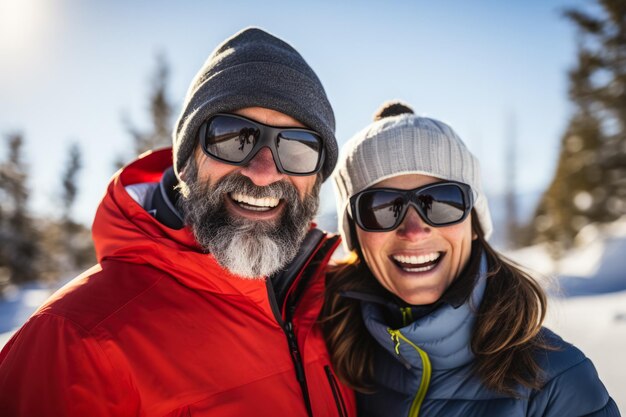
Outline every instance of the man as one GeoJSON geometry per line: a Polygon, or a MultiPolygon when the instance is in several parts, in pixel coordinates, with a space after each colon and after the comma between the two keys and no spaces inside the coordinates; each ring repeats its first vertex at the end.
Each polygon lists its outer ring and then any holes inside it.
{"type": "Polygon", "coordinates": [[[310,227],[318,205],[319,184],[331,174],[337,155],[333,113],[323,88],[313,71],[292,47],[260,29],[246,29],[227,40],[213,52],[190,86],[173,138],[173,162],[171,150],[155,151],[133,162],[114,178],[97,212],[92,228],[99,264],[69,283],[46,302],[7,344],[0,355],[0,416],[342,416],[355,414],[352,394],[336,382],[317,322],[324,286],[324,269],[338,240],[310,227]]]}

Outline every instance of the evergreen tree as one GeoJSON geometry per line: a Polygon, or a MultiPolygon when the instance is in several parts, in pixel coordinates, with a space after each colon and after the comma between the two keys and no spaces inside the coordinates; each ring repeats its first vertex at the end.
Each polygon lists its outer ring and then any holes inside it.
{"type": "Polygon", "coordinates": [[[597,0],[599,9],[592,14],[578,9],[567,9],[563,15],[576,26],[578,32],[577,63],[569,72],[569,96],[574,105],[574,111],[561,142],[561,149],[554,179],[540,201],[534,222],[535,240],[552,242],[556,255],[572,244],[577,233],[587,224],[613,221],[626,213],[626,4],[623,0],[597,0]]]}
{"type": "MultiPolygon", "coordinates": [[[[151,79],[151,90],[149,96],[149,108],[150,126],[145,129],[137,128],[126,116],[124,122],[127,130],[131,136],[133,141],[133,154],[131,159],[147,151],[171,145],[171,133],[172,125],[173,105],[169,98],[167,90],[169,79],[170,69],[167,60],[163,54],[159,54],[156,59],[156,67],[151,79]]],[[[125,164],[119,156],[114,164],[119,168],[125,164]]]]}
{"type": "Polygon", "coordinates": [[[69,158],[62,176],[62,198],[63,206],[62,219],[64,223],[71,222],[71,212],[77,196],[78,188],[77,181],[79,173],[82,167],[82,157],[80,149],[77,143],[70,144],[69,153],[69,158]]]}
{"type": "Polygon", "coordinates": [[[38,279],[37,266],[39,253],[37,233],[27,208],[29,193],[27,186],[27,168],[22,156],[23,138],[20,133],[8,135],[8,158],[0,164],[0,199],[2,207],[2,217],[1,232],[2,246],[0,258],[3,269],[8,276],[9,281],[13,283],[20,283],[38,279]]]}
{"type": "Polygon", "coordinates": [[[58,235],[62,238],[59,247],[64,249],[66,262],[60,272],[69,272],[79,266],[80,266],[81,260],[78,237],[83,227],[72,219],[71,213],[78,193],[78,187],[77,183],[78,175],[82,167],[82,158],[80,149],[77,143],[73,143],[69,149],[68,159],[62,177],[62,191],[61,196],[63,204],[62,218],[60,225],[62,232],[58,235]]]}
{"type": "Polygon", "coordinates": [[[78,193],[78,178],[83,165],[81,149],[77,143],[72,143],[68,149],[67,160],[62,171],[59,191],[60,211],[60,216],[56,218],[46,217],[38,220],[38,225],[41,232],[40,244],[42,251],[40,277],[45,280],[54,281],[60,279],[67,279],[72,276],[78,271],[95,264],[94,250],[89,228],[74,220],[72,212],[78,193]]]}

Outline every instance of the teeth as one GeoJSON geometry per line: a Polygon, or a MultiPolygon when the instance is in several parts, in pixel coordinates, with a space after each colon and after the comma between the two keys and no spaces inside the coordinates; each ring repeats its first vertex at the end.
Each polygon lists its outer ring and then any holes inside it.
{"type": "Polygon", "coordinates": [[[280,200],[276,198],[270,197],[260,198],[255,198],[244,194],[238,193],[230,193],[230,198],[239,203],[243,203],[250,206],[266,208],[273,208],[277,206],[280,200]]]}
{"type": "Polygon", "coordinates": [[[411,272],[423,272],[428,271],[434,268],[437,264],[435,261],[440,258],[441,254],[436,252],[428,254],[416,256],[394,255],[392,257],[395,261],[401,264],[400,266],[404,271],[411,272]],[[413,265],[415,266],[408,266],[413,265]]]}
{"type": "MultiPolygon", "coordinates": [[[[401,263],[406,264],[410,264],[419,265],[434,261],[438,259],[442,255],[436,252],[430,254],[415,256],[393,255],[393,259],[401,263]]],[[[430,269],[428,266],[426,269],[430,269]]]]}
{"type": "Polygon", "coordinates": [[[434,264],[429,266],[418,268],[401,268],[405,271],[410,272],[424,272],[432,269],[436,266],[434,264]]]}

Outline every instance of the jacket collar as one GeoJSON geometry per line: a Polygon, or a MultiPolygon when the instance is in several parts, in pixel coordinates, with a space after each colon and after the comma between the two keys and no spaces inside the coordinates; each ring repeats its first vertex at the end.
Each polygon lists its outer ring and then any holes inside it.
{"type": "Polygon", "coordinates": [[[143,207],[149,211],[152,211],[153,216],[161,223],[173,229],[180,229],[184,227],[184,221],[181,214],[176,206],[180,196],[178,188],[178,180],[175,175],[173,167],[169,167],[163,174],[161,180],[153,191],[151,199],[149,203],[150,207],[143,207]]]}
{"type": "Polygon", "coordinates": [[[487,266],[486,254],[482,254],[477,278],[471,295],[465,303],[457,307],[447,303],[442,304],[429,314],[416,320],[404,327],[397,329],[392,328],[385,319],[385,306],[371,301],[362,301],[361,305],[363,320],[368,330],[377,342],[387,351],[407,366],[418,368],[423,367],[418,353],[410,344],[401,340],[398,345],[390,336],[389,330],[399,330],[403,336],[427,353],[434,369],[451,369],[470,362],[474,357],[470,346],[472,332],[476,318],[476,313],[482,300],[486,286],[487,266]],[[396,345],[400,353],[396,353],[396,345]]]}
{"type": "Polygon", "coordinates": [[[159,182],[165,170],[172,165],[172,149],[164,149],[145,154],[116,174],[111,181],[106,193],[97,210],[93,225],[92,231],[98,262],[103,263],[112,260],[141,264],[148,264],[180,281],[183,285],[196,289],[228,295],[243,295],[262,305],[267,305],[266,279],[247,279],[237,276],[220,266],[214,258],[199,247],[189,227],[185,226],[179,229],[168,227],[157,220],[127,193],[126,187],[134,184],[159,182]]]}

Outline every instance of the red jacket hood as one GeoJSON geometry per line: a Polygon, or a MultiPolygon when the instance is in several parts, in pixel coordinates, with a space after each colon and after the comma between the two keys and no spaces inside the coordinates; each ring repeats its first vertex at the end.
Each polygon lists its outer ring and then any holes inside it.
{"type": "Polygon", "coordinates": [[[98,262],[102,263],[111,260],[150,265],[174,277],[188,287],[225,294],[244,294],[255,297],[266,297],[265,279],[245,279],[232,274],[217,263],[214,257],[201,251],[189,227],[178,230],[171,229],[157,221],[128,194],[125,187],[134,184],[160,181],[163,172],[172,165],[172,152],[170,148],[144,154],[114,175],[109,185],[106,193],[97,210],[92,231],[98,262]]]}

